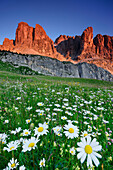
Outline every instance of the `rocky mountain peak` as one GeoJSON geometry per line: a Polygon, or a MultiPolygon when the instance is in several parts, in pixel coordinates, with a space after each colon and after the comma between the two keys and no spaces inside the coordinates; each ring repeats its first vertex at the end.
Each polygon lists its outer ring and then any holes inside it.
{"type": "Polygon", "coordinates": [[[0,50],[3,50],[15,52],[23,54],[32,54],[46,56],[54,58],[56,58],[61,61],[69,61],[74,63],[83,62],[92,63],[105,69],[109,71],[113,74],[113,36],[112,36],[97,34],[93,40],[93,28],[91,27],[86,28],[83,32],[81,36],[73,36],[61,35],[56,39],[54,43],[46,33],[42,26],[38,24],[36,24],[35,28],[34,28],[30,26],[25,22],[20,22],[17,27],[16,32],[15,40],[10,40],[7,38],[4,39],[3,45],[0,45],[0,50]]]}

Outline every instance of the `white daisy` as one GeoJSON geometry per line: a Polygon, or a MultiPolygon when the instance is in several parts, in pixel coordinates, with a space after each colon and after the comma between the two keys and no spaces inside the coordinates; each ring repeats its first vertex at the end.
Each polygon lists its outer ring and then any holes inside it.
{"type": "Polygon", "coordinates": [[[75,148],[73,147],[71,148],[70,149],[70,153],[73,155],[75,155],[75,148]]]}
{"type": "Polygon", "coordinates": [[[77,158],[80,159],[81,159],[81,163],[83,163],[85,160],[87,155],[87,166],[88,168],[90,164],[91,168],[93,166],[92,161],[92,159],[94,163],[98,168],[99,162],[97,158],[97,157],[100,158],[101,158],[101,155],[96,152],[99,151],[103,148],[101,147],[103,146],[99,145],[99,142],[96,142],[96,138],[93,139],[91,143],[91,137],[89,136],[87,136],[87,138],[81,138],[81,142],[79,142],[76,144],[80,147],[76,149],[78,150],[76,151],[80,152],[77,154],[77,158]],[[85,140],[87,139],[87,141],[85,140]]]}
{"type": "Polygon", "coordinates": [[[32,107],[28,107],[25,109],[30,110],[32,109],[32,107]]]}
{"type": "Polygon", "coordinates": [[[27,124],[31,122],[31,119],[27,119],[26,122],[27,124]]]}
{"type": "Polygon", "coordinates": [[[43,158],[40,162],[39,164],[41,168],[42,167],[45,166],[45,158],[43,158]]]}
{"type": "Polygon", "coordinates": [[[5,120],[4,123],[4,124],[9,123],[9,120],[5,120]]]}
{"type": "Polygon", "coordinates": [[[8,168],[10,169],[14,169],[20,164],[17,162],[17,158],[15,161],[14,158],[12,158],[8,164],[8,168]]]}
{"type": "Polygon", "coordinates": [[[61,116],[62,121],[63,120],[66,120],[68,118],[65,116],[61,116]]]}
{"type": "Polygon", "coordinates": [[[74,124],[68,123],[68,125],[64,125],[64,129],[68,131],[64,131],[65,135],[69,138],[67,139],[71,138],[72,139],[78,137],[78,131],[79,131],[77,126],[72,125],[74,124]]]}
{"type": "Polygon", "coordinates": [[[87,131],[83,131],[85,132],[82,132],[81,137],[86,137],[90,135],[90,133],[89,135],[87,131]]]}
{"type": "Polygon", "coordinates": [[[17,127],[19,128],[16,128],[16,132],[18,133],[22,130],[21,127],[17,127]]]}
{"type": "Polygon", "coordinates": [[[56,135],[60,134],[60,132],[62,129],[62,127],[58,126],[54,127],[53,128],[54,132],[56,135]]]}
{"type": "Polygon", "coordinates": [[[45,105],[41,102],[37,103],[38,106],[42,106],[45,105]]]}
{"type": "Polygon", "coordinates": [[[25,140],[25,144],[23,141],[23,145],[22,148],[23,148],[22,152],[31,151],[31,149],[35,149],[37,147],[36,143],[40,140],[37,139],[39,138],[31,137],[31,139],[25,140]]]}
{"type": "Polygon", "coordinates": [[[1,133],[0,136],[0,141],[4,140],[9,136],[4,133],[1,133]]]}
{"type": "Polygon", "coordinates": [[[23,136],[27,136],[30,135],[31,131],[30,131],[26,129],[24,131],[23,129],[23,134],[22,132],[23,136]]]}
{"type": "Polygon", "coordinates": [[[18,141],[12,141],[6,145],[8,146],[6,147],[4,147],[3,150],[7,150],[9,152],[13,150],[17,150],[19,143],[18,141]]]}
{"type": "Polygon", "coordinates": [[[34,132],[35,130],[35,135],[34,133],[35,137],[37,134],[38,138],[40,135],[48,134],[46,133],[50,131],[47,130],[48,126],[46,122],[43,123],[45,124],[39,123],[39,127],[35,127],[34,132]]]}

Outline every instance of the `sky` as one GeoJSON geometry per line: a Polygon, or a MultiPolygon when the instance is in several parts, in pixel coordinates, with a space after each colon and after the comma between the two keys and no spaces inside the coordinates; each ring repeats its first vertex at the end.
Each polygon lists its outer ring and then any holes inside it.
{"type": "Polygon", "coordinates": [[[15,39],[16,28],[17,28],[19,22],[27,22],[30,26],[35,27],[36,24],[40,24],[44,29],[49,37],[54,41],[58,36],[63,35],[75,36],[76,35],[81,35],[86,28],[90,26],[94,27],[93,28],[93,31],[94,36],[95,38],[96,34],[108,35],[113,36],[113,0],[0,0],[0,44],[2,44],[4,39],[4,38],[15,39]]]}

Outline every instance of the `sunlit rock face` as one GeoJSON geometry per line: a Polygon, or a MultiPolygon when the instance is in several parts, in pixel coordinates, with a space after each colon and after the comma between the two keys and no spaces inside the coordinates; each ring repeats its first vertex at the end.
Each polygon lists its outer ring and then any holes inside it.
{"type": "Polygon", "coordinates": [[[56,39],[54,43],[46,33],[44,29],[38,24],[36,24],[35,28],[34,28],[30,26],[26,23],[24,22],[20,22],[16,30],[15,40],[10,40],[7,38],[4,39],[3,45],[0,45],[0,50],[4,50],[24,54],[32,54],[46,56],[57,59],[61,61],[69,61],[73,63],[84,62],[95,64],[99,67],[101,67],[107,70],[113,74],[113,37],[111,36],[98,34],[93,39],[93,28],[91,27],[86,28],[83,32],[81,36],[73,36],[61,35],[56,39]]]}

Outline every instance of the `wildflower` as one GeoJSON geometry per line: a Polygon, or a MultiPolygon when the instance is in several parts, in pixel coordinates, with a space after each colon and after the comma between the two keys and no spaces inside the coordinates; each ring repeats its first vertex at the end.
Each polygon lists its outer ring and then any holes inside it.
{"type": "Polygon", "coordinates": [[[9,123],[9,120],[5,120],[4,123],[4,124],[9,123]]]}
{"type": "Polygon", "coordinates": [[[22,130],[21,127],[17,127],[19,128],[16,128],[16,132],[18,133],[22,130]]]}
{"type": "Polygon", "coordinates": [[[112,157],[110,157],[112,156],[108,157],[108,161],[112,161],[112,157]]]}
{"type": "Polygon", "coordinates": [[[6,144],[6,140],[4,139],[2,139],[1,142],[2,144],[6,144]]]}
{"type": "Polygon", "coordinates": [[[15,161],[14,158],[12,158],[8,164],[8,168],[10,169],[14,169],[20,164],[17,162],[17,158],[15,161]]]}
{"type": "Polygon", "coordinates": [[[17,97],[16,100],[20,100],[21,98],[22,97],[17,97]]]}
{"type": "Polygon", "coordinates": [[[35,137],[37,135],[38,136],[43,135],[48,133],[46,132],[50,132],[47,130],[48,126],[45,121],[44,124],[39,123],[39,127],[37,129],[37,127],[34,129],[35,133],[35,137]]]}
{"type": "Polygon", "coordinates": [[[87,131],[83,131],[85,132],[82,132],[81,137],[86,137],[90,135],[90,133],[89,135],[87,131]]]}
{"type": "Polygon", "coordinates": [[[24,142],[22,148],[23,148],[22,152],[31,151],[31,149],[34,149],[38,146],[36,145],[39,140],[37,139],[39,138],[31,137],[31,139],[25,140],[25,144],[24,142]]]}
{"type": "Polygon", "coordinates": [[[45,158],[43,158],[40,162],[39,164],[41,168],[42,167],[45,166],[45,158]]]}
{"type": "Polygon", "coordinates": [[[11,132],[10,130],[10,133],[15,135],[17,132],[16,130],[12,130],[11,132]]]}
{"type": "Polygon", "coordinates": [[[0,141],[4,140],[9,136],[4,133],[1,133],[0,136],[0,141]]]}
{"type": "Polygon", "coordinates": [[[27,124],[31,122],[31,119],[27,119],[26,122],[27,124]]]}
{"type": "Polygon", "coordinates": [[[45,105],[41,102],[37,103],[38,106],[42,106],[45,105]]]}
{"type": "Polygon", "coordinates": [[[62,128],[63,127],[57,126],[55,127],[53,127],[54,132],[57,136],[59,134],[62,128]]]}
{"type": "Polygon", "coordinates": [[[69,138],[73,139],[75,136],[75,138],[78,137],[78,130],[77,126],[72,125],[74,124],[68,123],[68,125],[64,125],[64,129],[68,130],[63,132],[65,133],[65,134],[68,138],[69,140],[69,138]]]}
{"type": "Polygon", "coordinates": [[[13,150],[17,150],[19,143],[18,141],[12,141],[6,145],[8,146],[6,147],[4,147],[3,150],[7,150],[9,152],[13,150]]]}
{"type": "Polygon", "coordinates": [[[26,129],[24,130],[23,131],[23,136],[27,136],[30,135],[31,131],[30,131],[26,129]]]}
{"type": "Polygon", "coordinates": [[[26,108],[28,111],[32,109],[32,107],[28,107],[26,108]]]}
{"type": "Polygon", "coordinates": [[[66,120],[68,118],[65,116],[61,116],[62,121],[63,120],[66,120]]]}
{"type": "Polygon", "coordinates": [[[92,159],[94,163],[98,168],[99,162],[97,158],[97,157],[100,158],[101,158],[101,155],[96,152],[99,151],[102,149],[102,146],[98,144],[100,143],[96,142],[96,138],[93,139],[91,143],[91,137],[89,136],[87,136],[87,138],[81,138],[81,142],[78,142],[77,145],[81,147],[77,148],[77,150],[79,153],[77,154],[77,158],[80,159],[81,159],[81,163],[83,163],[86,158],[87,155],[87,166],[88,168],[90,164],[91,168],[93,166],[92,161],[92,159]],[[87,141],[85,140],[87,139],[87,141]]]}
{"type": "Polygon", "coordinates": [[[71,149],[70,147],[70,153],[73,155],[75,155],[75,150],[73,146],[71,149]]]}

